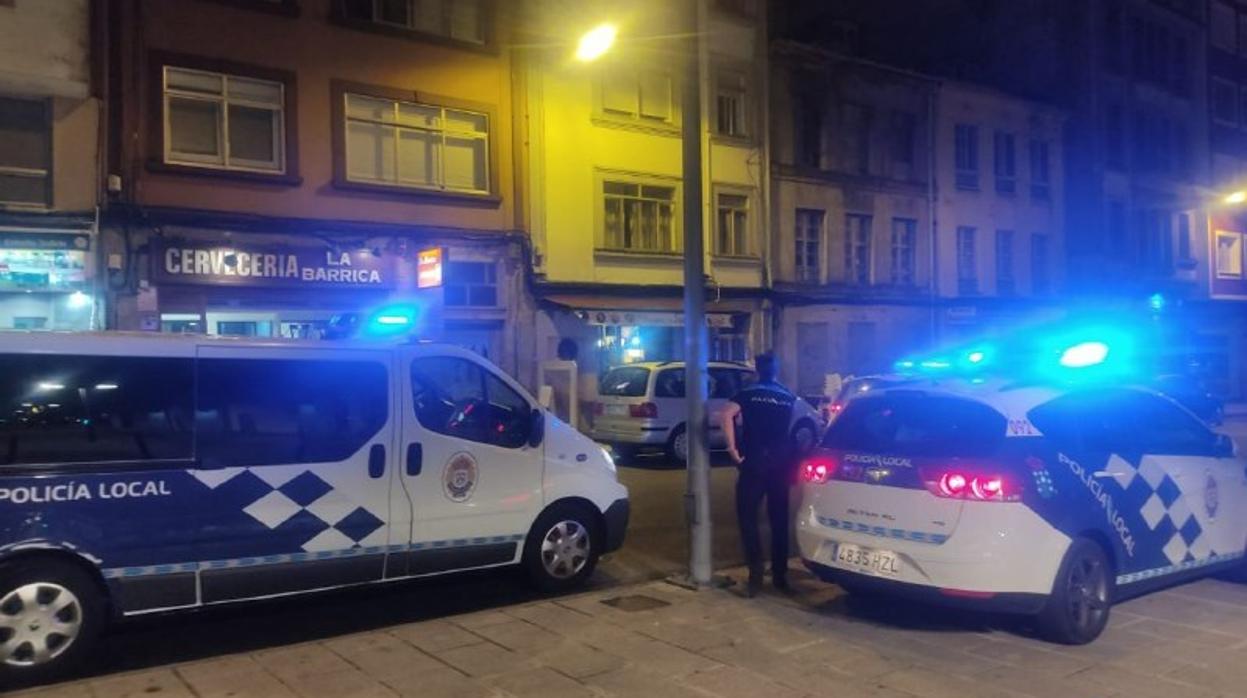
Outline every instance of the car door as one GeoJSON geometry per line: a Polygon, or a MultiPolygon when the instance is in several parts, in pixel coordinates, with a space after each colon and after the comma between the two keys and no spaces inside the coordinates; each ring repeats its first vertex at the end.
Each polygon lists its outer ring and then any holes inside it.
{"type": "Polygon", "coordinates": [[[294,348],[201,346],[196,360],[195,451],[198,466],[192,474],[209,488],[200,503],[207,519],[198,540],[203,602],[213,602],[380,580],[391,545],[409,543],[411,504],[390,499],[396,470],[390,465],[397,416],[392,387],[393,351],[294,348]]]}
{"type": "Polygon", "coordinates": [[[540,413],[517,385],[482,359],[468,353],[439,348],[414,346],[403,350],[404,381],[401,440],[404,453],[402,481],[414,504],[414,523],[412,541],[403,566],[395,569],[392,574],[418,575],[508,563],[517,560],[525,536],[542,506],[544,453],[539,436],[540,413]]]}

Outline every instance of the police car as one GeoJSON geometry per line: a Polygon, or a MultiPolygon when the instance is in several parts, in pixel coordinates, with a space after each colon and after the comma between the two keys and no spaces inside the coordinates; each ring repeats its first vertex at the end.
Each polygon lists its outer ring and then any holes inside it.
{"type": "MultiPolygon", "coordinates": [[[[821,578],[853,591],[893,593],[953,604],[1035,615],[1044,634],[1054,641],[1081,645],[1102,633],[1114,602],[1202,575],[1243,567],[1247,536],[1247,464],[1228,437],[1213,432],[1185,408],[1161,394],[1114,380],[1012,380],[981,373],[939,375],[939,369],[953,369],[958,361],[939,357],[921,362],[935,371],[919,380],[854,395],[826,434],[818,451],[802,465],[802,501],[796,521],[799,546],[804,563],[821,578]]],[[[1102,342],[1078,342],[1056,355],[1067,374],[1103,365],[1111,349],[1102,342]]],[[[973,349],[962,364],[984,363],[985,353],[973,349]]]]}
{"type": "Polygon", "coordinates": [[[164,335],[13,333],[0,335],[0,680],[58,672],[84,657],[110,619],[473,569],[520,565],[542,590],[566,590],[586,581],[601,554],[621,547],[629,514],[628,496],[606,451],[548,413],[517,383],[478,355],[452,346],[409,342],[236,340],[164,335]]]}

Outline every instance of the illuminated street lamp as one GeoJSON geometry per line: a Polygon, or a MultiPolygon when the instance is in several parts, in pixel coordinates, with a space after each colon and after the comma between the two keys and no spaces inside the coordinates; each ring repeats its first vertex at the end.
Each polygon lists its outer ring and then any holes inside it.
{"type": "Polygon", "coordinates": [[[585,62],[591,62],[605,54],[614,44],[618,29],[610,23],[603,23],[585,33],[579,41],[575,55],[576,59],[585,62]]]}
{"type": "Polygon", "coordinates": [[[1247,202],[1247,190],[1238,190],[1225,196],[1223,200],[1225,204],[1239,204],[1247,202]]]}

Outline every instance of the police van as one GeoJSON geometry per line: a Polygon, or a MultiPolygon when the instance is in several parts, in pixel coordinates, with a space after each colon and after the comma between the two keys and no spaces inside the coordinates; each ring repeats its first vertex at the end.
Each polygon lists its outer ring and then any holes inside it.
{"type": "MultiPolygon", "coordinates": [[[[1247,463],[1227,436],[1213,432],[1185,408],[1162,394],[1116,381],[1026,381],[979,374],[926,377],[854,395],[827,432],[819,450],[802,465],[802,502],[797,519],[799,548],[806,565],[820,577],[853,592],[893,593],[945,603],[1035,615],[1042,633],[1054,641],[1072,644],[1091,642],[1104,630],[1113,602],[1203,575],[1243,568],[1247,537],[1247,463]]],[[[1060,367],[1083,368],[1102,362],[1110,349],[1100,342],[1082,342],[1057,355],[1060,367]]],[[[924,362],[933,369],[952,369],[957,361],[941,357],[924,362]]],[[[982,362],[982,352],[967,354],[982,362]]]]}
{"type": "Polygon", "coordinates": [[[483,568],[520,565],[542,590],[566,590],[586,581],[600,556],[622,546],[630,502],[604,449],[549,414],[514,380],[474,353],[451,346],[409,342],[240,340],[168,335],[0,333],[0,678],[54,673],[84,657],[109,619],[483,568]]]}

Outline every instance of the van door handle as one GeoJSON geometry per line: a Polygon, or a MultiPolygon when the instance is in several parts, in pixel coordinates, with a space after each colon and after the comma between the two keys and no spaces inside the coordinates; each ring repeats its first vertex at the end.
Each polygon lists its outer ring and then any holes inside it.
{"type": "Polygon", "coordinates": [[[375,444],[370,448],[368,467],[370,477],[375,479],[383,477],[385,469],[385,458],[386,454],[384,445],[379,444],[375,444]]]}
{"type": "Polygon", "coordinates": [[[408,444],[406,458],[406,473],[410,476],[417,476],[421,473],[423,456],[422,451],[422,444],[416,442],[408,444]]]}

